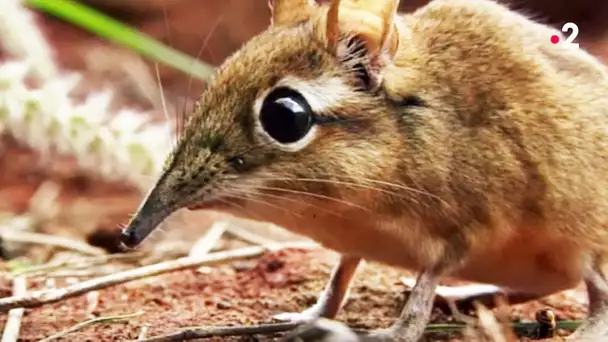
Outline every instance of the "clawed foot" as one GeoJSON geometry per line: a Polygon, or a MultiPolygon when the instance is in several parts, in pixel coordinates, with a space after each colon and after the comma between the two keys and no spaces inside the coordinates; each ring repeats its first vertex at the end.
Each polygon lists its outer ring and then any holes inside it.
{"type": "Polygon", "coordinates": [[[360,338],[362,342],[418,342],[419,336],[413,339],[409,339],[403,336],[397,336],[396,331],[390,328],[388,329],[378,329],[370,332],[366,335],[360,338]]]}
{"type": "Polygon", "coordinates": [[[342,323],[335,321],[322,318],[313,322],[301,326],[290,333],[281,342],[416,342],[420,339],[419,332],[413,331],[409,334],[407,330],[397,330],[392,328],[386,329],[378,329],[365,334],[359,335],[342,323]]]}
{"type": "Polygon", "coordinates": [[[320,310],[315,306],[313,306],[301,312],[289,312],[277,314],[273,316],[274,319],[287,322],[302,323],[309,323],[314,321],[321,317],[320,310]]]}
{"type": "Polygon", "coordinates": [[[358,335],[345,325],[339,322],[323,318],[319,319],[299,327],[286,335],[282,340],[282,342],[364,342],[358,335]]]}

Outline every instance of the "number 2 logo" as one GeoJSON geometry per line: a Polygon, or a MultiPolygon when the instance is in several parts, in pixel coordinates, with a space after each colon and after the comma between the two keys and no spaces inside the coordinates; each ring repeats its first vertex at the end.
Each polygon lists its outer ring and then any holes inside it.
{"type": "Polygon", "coordinates": [[[578,26],[574,23],[570,22],[566,22],[562,27],[562,32],[566,33],[570,33],[566,38],[564,42],[568,47],[576,48],[580,47],[578,43],[574,43],[575,38],[578,36],[579,30],[578,26]]]}

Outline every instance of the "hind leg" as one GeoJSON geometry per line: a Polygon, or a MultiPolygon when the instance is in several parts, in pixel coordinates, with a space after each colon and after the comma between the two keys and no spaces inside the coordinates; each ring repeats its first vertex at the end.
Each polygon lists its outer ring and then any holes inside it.
{"type": "MultiPolygon", "coordinates": [[[[520,291],[511,290],[488,284],[470,284],[472,285],[450,286],[439,285],[436,289],[436,296],[435,305],[445,310],[450,310],[449,304],[453,303],[459,312],[468,312],[475,309],[474,304],[476,302],[481,304],[487,308],[492,309],[496,307],[496,297],[504,298],[507,304],[511,305],[515,305],[539,299],[553,293],[549,292],[545,294],[528,293],[520,291]]],[[[415,279],[409,278],[401,278],[402,283],[410,287],[415,285],[415,279]]]]}
{"type": "Polygon", "coordinates": [[[604,264],[602,257],[596,257],[589,262],[584,275],[584,281],[586,285],[589,300],[588,317],[585,323],[573,334],[569,337],[568,341],[601,341],[608,340],[608,279],[601,268],[604,264]]]}

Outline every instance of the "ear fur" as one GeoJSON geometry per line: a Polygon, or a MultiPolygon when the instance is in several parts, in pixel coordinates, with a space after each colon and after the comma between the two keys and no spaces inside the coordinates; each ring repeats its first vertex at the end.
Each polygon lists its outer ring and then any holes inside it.
{"type": "Polygon", "coordinates": [[[312,10],[317,6],[315,0],[269,0],[269,5],[271,12],[271,25],[286,25],[299,22],[308,19],[312,10]]]}
{"type": "Polygon", "coordinates": [[[384,64],[395,56],[399,47],[399,29],[395,21],[399,0],[332,0],[327,10],[321,14],[316,23],[316,33],[319,39],[324,42],[326,47],[331,51],[350,68],[357,72],[367,88],[375,88],[381,81],[381,72],[384,64]]]}
{"type": "Polygon", "coordinates": [[[394,55],[398,47],[399,40],[397,27],[394,22],[400,0],[331,0],[330,6],[327,12],[326,19],[326,26],[327,42],[329,47],[334,47],[337,42],[336,37],[345,36],[356,36],[363,40],[369,53],[376,54],[384,50],[390,54],[394,55]]]}

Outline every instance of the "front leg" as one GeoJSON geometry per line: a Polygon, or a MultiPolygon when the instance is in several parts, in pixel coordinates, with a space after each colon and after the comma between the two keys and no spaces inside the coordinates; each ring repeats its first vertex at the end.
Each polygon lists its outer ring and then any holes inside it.
{"type": "Polygon", "coordinates": [[[422,336],[430,317],[435,296],[435,291],[438,284],[438,273],[430,269],[428,269],[420,273],[403,309],[398,319],[390,328],[377,330],[366,335],[358,336],[354,335],[352,331],[340,323],[321,320],[302,326],[287,335],[283,342],[289,342],[303,341],[310,342],[314,341],[335,342],[417,342],[422,336]]]}
{"type": "Polygon", "coordinates": [[[395,323],[389,328],[372,332],[368,335],[363,337],[363,341],[368,342],[416,342],[421,338],[430,319],[431,314],[438,284],[438,275],[433,271],[428,269],[420,273],[415,284],[399,317],[395,323]]]}
{"type": "Polygon", "coordinates": [[[286,321],[299,322],[309,322],[321,317],[328,318],[334,318],[337,314],[347,296],[349,287],[357,268],[361,261],[360,257],[341,255],[339,262],[333,270],[329,280],[317,301],[314,305],[302,312],[298,313],[282,313],[274,316],[275,319],[286,321]]]}

